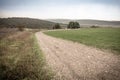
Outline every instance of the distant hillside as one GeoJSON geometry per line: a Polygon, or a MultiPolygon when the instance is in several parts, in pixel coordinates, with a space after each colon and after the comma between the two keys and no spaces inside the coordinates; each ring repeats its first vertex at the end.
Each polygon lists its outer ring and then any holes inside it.
{"type": "Polygon", "coordinates": [[[56,23],[60,23],[67,24],[71,21],[74,21],[70,19],[47,19],[47,21],[55,22],[56,23]]]}
{"type": "Polygon", "coordinates": [[[97,20],[89,20],[85,19],[81,20],[77,20],[65,19],[48,19],[48,21],[59,23],[67,24],[71,21],[75,21],[79,22],[80,25],[88,27],[89,26],[95,25],[99,26],[108,27],[120,27],[120,21],[111,21],[97,20]]]}
{"type": "Polygon", "coordinates": [[[43,20],[28,18],[0,18],[0,27],[13,27],[24,26],[28,28],[34,28],[47,29],[51,29],[53,27],[54,23],[55,22],[52,22],[43,20]]]}

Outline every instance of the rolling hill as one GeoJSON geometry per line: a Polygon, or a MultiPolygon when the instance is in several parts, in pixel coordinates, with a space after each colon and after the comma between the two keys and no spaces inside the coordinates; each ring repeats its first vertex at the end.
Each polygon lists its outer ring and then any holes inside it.
{"type": "Polygon", "coordinates": [[[0,18],[0,27],[13,27],[24,26],[28,28],[33,28],[46,29],[52,29],[52,28],[55,23],[53,22],[42,20],[38,19],[26,18],[0,18]]]}
{"type": "Polygon", "coordinates": [[[64,19],[48,19],[48,21],[59,23],[67,24],[71,21],[75,21],[80,22],[78,23],[84,27],[88,27],[94,25],[100,26],[103,27],[120,27],[120,21],[111,21],[97,20],[83,19],[78,20],[64,19]]]}
{"type": "Polygon", "coordinates": [[[96,20],[87,20],[89,19],[78,20],[64,19],[50,19],[44,20],[29,18],[22,18],[18,17],[14,17],[12,18],[0,18],[0,27],[14,27],[23,26],[28,28],[32,28],[47,29],[52,29],[52,27],[53,27],[55,23],[60,23],[61,27],[63,28],[67,27],[67,24],[71,21],[75,21],[80,22],[78,23],[82,26],[80,27],[89,27],[94,25],[102,27],[120,27],[120,21],[110,21],[96,20]]]}

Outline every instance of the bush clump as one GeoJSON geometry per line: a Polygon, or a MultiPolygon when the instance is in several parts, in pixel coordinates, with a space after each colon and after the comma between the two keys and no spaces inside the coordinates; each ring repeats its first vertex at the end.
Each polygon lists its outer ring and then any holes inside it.
{"type": "Polygon", "coordinates": [[[99,26],[93,25],[91,26],[89,27],[91,28],[99,28],[99,26]]]}
{"type": "Polygon", "coordinates": [[[68,28],[73,29],[80,28],[80,24],[77,22],[69,22],[67,29],[68,28]]]}

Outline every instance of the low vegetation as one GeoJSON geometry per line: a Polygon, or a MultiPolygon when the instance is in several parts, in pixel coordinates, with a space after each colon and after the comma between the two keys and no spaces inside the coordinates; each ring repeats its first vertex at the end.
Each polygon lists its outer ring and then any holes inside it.
{"type": "Polygon", "coordinates": [[[7,36],[4,36],[0,35],[1,36],[0,43],[0,80],[51,80],[53,78],[53,74],[50,70],[46,65],[45,59],[44,56],[39,48],[39,45],[38,47],[36,39],[35,37],[33,33],[34,32],[25,32],[27,31],[20,32],[18,31],[13,34],[14,33],[9,33],[9,36],[8,33],[6,33],[2,34],[7,36]]]}
{"type": "Polygon", "coordinates": [[[18,26],[18,30],[20,31],[24,31],[25,27],[23,26],[18,26]]]}
{"type": "Polygon", "coordinates": [[[99,28],[99,26],[93,25],[91,26],[89,27],[91,28],[99,28]]]}
{"type": "Polygon", "coordinates": [[[111,50],[109,51],[120,53],[120,28],[80,28],[82,29],[74,30],[66,30],[56,31],[52,31],[44,32],[45,34],[56,37],[65,39],[73,41],[78,42],[91,46],[103,49],[111,50]]]}
{"type": "Polygon", "coordinates": [[[18,28],[19,26],[23,26],[27,28],[38,29],[52,29],[52,28],[55,23],[43,20],[38,19],[26,18],[21,18],[17,17],[19,18],[16,17],[14,18],[0,18],[0,27],[5,27],[9,28],[7,27],[12,28],[18,28]]]}

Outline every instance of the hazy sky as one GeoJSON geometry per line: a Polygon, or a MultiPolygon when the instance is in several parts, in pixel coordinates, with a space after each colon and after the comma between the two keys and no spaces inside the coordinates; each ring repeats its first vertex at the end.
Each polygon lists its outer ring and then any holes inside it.
{"type": "Polygon", "coordinates": [[[0,0],[0,17],[28,17],[32,18],[47,19],[54,19],[52,18],[59,19],[91,19],[108,20],[120,20],[120,0],[0,0]]]}

